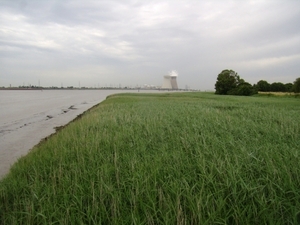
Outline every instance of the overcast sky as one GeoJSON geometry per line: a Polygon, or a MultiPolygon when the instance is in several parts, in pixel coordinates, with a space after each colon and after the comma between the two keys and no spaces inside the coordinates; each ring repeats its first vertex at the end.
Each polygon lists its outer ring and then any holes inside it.
{"type": "Polygon", "coordinates": [[[180,88],[188,87],[203,90],[213,90],[218,74],[224,69],[231,69],[237,72],[243,79],[252,84],[262,79],[270,82],[293,82],[300,74],[300,0],[247,0],[241,1],[217,0],[213,1],[185,0],[83,0],[0,0],[0,86],[38,85],[47,86],[77,86],[98,87],[114,85],[132,86],[148,84],[155,85],[162,85],[164,75],[175,69],[178,73],[177,83],[180,88]]]}

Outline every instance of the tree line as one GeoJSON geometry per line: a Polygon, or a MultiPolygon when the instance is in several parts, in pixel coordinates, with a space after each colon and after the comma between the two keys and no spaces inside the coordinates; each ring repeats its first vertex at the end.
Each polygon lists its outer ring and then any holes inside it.
{"type": "Polygon", "coordinates": [[[300,77],[295,80],[294,83],[287,83],[285,84],[281,82],[268,83],[267,81],[263,80],[258,81],[257,83],[252,85],[240,77],[235,71],[226,69],[221,72],[218,76],[215,85],[215,94],[226,95],[241,95],[248,96],[256,94],[260,91],[261,92],[291,92],[300,93],[300,77]]]}

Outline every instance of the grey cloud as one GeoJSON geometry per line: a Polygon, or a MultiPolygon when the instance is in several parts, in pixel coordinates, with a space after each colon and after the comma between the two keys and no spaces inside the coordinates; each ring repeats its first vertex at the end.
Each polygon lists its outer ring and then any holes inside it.
{"type": "Polygon", "coordinates": [[[148,83],[159,85],[162,81],[162,76],[172,69],[176,69],[179,73],[178,81],[182,88],[186,85],[196,88],[212,90],[217,76],[220,71],[226,68],[234,69],[251,82],[256,82],[260,79],[273,80],[279,79],[283,82],[292,82],[298,75],[299,67],[300,31],[297,24],[300,19],[300,2],[293,0],[283,1],[245,1],[241,2],[229,1],[155,1],[113,0],[109,1],[49,0],[21,0],[19,1],[1,1],[0,6],[0,65],[5,73],[17,78],[17,74],[23,74],[21,79],[37,79],[31,74],[44,74],[42,78],[49,81],[56,79],[57,74],[64,74],[65,80],[71,83],[79,79],[82,73],[87,72],[81,77],[91,83],[115,83],[119,82],[129,85],[148,83]],[[7,66],[20,65],[11,70],[7,66]]]}

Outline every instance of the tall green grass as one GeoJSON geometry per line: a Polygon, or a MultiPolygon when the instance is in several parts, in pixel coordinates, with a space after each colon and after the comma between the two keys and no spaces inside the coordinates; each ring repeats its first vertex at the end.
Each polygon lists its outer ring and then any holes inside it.
{"type": "Polygon", "coordinates": [[[123,94],[111,96],[105,101],[31,151],[27,156],[20,159],[12,168],[10,173],[0,182],[0,224],[296,224],[300,222],[300,101],[296,99],[219,96],[208,93],[173,93],[169,94],[123,94]]]}

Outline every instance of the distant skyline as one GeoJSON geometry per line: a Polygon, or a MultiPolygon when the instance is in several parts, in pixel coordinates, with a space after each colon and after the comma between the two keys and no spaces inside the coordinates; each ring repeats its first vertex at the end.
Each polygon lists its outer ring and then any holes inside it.
{"type": "Polygon", "coordinates": [[[247,0],[243,1],[221,0],[210,1],[192,0],[181,1],[177,0],[152,0],[148,1],[128,0],[62,0],[0,0],[0,87],[5,86],[40,85],[45,87],[54,86],[94,87],[111,86],[141,86],[145,84],[159,86],[163,84],[163,77],[175,69],[178,73],[177,82],[179,88],[189,87],[193,89],[213,90],[218,74],[225,69],[233,69],[246,81],[253,84],[260,80],[266,80],[270,83],[275,82],[292,83],[300,74],[300,0],[247,0]]]}

